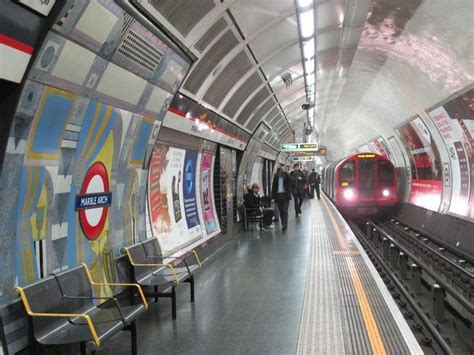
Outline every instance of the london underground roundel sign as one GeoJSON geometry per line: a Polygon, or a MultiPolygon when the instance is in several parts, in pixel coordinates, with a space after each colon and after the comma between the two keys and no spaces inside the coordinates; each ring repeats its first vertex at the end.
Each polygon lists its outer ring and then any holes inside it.
{"type": "Polygon", "coordinates": [[[100,235],[106,223],[108,212],[108,207],[111,205],[112,195],[109,189],[109,182],[107,170],[103,163],[97,161],[89,169],[85,175],[80,193],[76,198],[75,209],[78,210],[81,227],[86,237],[91,240],[96,240],[100,235]]]}

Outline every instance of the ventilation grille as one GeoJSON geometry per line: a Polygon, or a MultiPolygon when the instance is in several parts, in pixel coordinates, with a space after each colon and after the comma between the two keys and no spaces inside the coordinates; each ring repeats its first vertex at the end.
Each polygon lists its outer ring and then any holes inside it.
{"type": "Polygon", "coordinates": [[[215,107],[218,107],[228,92],[241,77],[253,67],[245,51],[242,51],[229,63],[213,82],[205,94],[203,98],[206,102],[215,107]]]}
{"type": "Polygon", "coordinates": [[[246,127],[251,131],[253,131],[264,115],[275,105],[275,101],[272,99],[270,99],[263,105],[251,119],[251,120],[247,125],[246,127]]]}
{"type": "Polygon", "coordinates": [[[269,92],[266,87],[263,87],[248,103],[242,111],[237,119],[237,122],[244,124],[255,109],[269,96],[269,92]]]}
{"type": "Polygon", "coordinates": [[[123,41],[123,39],[126,35],[133,21],[134,20],[132,16],[125,12],[123,20],[123,24],[121,34],[121,38],[123,41]]]}
{"type": "Polygon", "coordinates": [[[194,67],[184,85],[184,89],[194,94],[196,94],[204,81],[216,68],[216,67],[222,58],[239,43],[237,38],[231,30],[228,30],[225,34],[221,36],[199,61],[194,67]]]}
{"type": "Polygon", "coordinates": [[[231,117],[233,117],[242,105],[249,95],[255,91],[263,82],[257,72],[251,76],[239,87],[223,109],[223,112],[231,117]]]}
{"type": "Polygon", "coordinates": [[[163,56],[163,54],[150,44],[142,37],[138,34],[132,30],[129,30],[118,49],[118,53],[139,66],[152,72],[157,68],[163,56]]]}
{"type": "Polygon", "coordinates": [[[160,0],[150,2],[153,7],[185,37],[186,37],[199,21],[215,7],[214,0],[192,0],[194,1],[186,0],[160,0]]]}
{"type": "Polygon", "coordinates": [[[202,53],[217,35],[225,29],[227,25],[227,23],[224,18],[221,17],[218,21],[213,24],[201,37],[196,43],[193,47],[202,53]]]}

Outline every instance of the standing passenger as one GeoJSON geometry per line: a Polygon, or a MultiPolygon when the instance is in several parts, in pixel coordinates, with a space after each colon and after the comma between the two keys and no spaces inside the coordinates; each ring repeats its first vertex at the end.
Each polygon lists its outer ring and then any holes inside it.
{"type": "Polygon", "coordinates": [[[273,180],[272,185],[272,197],[276,202],[279,212],[282,225],[282,231],[286,231],[288,222],[288,212],[289,202],[291,198],[290,176],[285,172],[283,168],[278,168],[273,180]]]}
{"type": "Polygon", "coordinates": [[[315,170],[315,168],[313,168],[311,174],[310,172],[308,181],[311,189],[311,198],[314,198],[314,193],[316,190],[317,198],[320,199],[320,185],[321,181],[320,176],[315,170]]]}
{"type": "Polygon", "coordinates": [[[295,210],[295,216],[298,217],[298,215],[302,213],[301,208],[303,201],[304,191],[304,187],[306,183],[306,177],[300,169],[299,164],[295,164],[293,170],[290,175],[292,178],[292,193],[295,200],[294,202],[295,210]]]}

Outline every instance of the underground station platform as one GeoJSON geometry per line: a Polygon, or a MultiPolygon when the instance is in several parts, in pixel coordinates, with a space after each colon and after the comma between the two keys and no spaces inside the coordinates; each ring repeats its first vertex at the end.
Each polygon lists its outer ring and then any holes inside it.
{"type": "MultiPolygon", "coordinates": [[[[367,255],[344,220],[326,197],[319,200],[305,201],[302,215],[298,218],[290,217],[287,232],[282,232],[277,223],[274,230],[261,232],[256,229],[240,233],[203,262],[203,268],[196,273],[196,299],[194,304],[187,302],[189,296],[186,289],[178,291],[177,319],[173,321],[167,299],[150,305],[150,309],[138,321],[138,353],[143,354],[160,353],[221,354],[423,354],[422,350],[399,309],[367,255]]],[[[116,335],[101,348],[100,354],[118,354],[129,348],[129,338],[116,335]]]]}

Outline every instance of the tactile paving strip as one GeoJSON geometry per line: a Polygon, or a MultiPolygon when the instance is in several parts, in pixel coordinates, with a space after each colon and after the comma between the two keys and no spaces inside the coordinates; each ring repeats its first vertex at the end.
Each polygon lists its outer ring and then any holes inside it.
{"type": "Polygon", "coordinates": [[[321,209],[315,209],[312,221],[311,246],[307,276],[302,320],[298,342],[297,354],[345,354],[344,341],[346,337],[343,333],[339,297],[338,275],[333,263],[332,248],[330,244],[329,236],[326,230],[321,209]]]}
{"type": "Polygon", "coordinates": [[[420,347],[373,266],[347,225],[329,203],[322,201],[312,205],[313,213],[311,244],[302,320],[298,341],[297,354],[398,354],[421,353],[420,347]]]}

